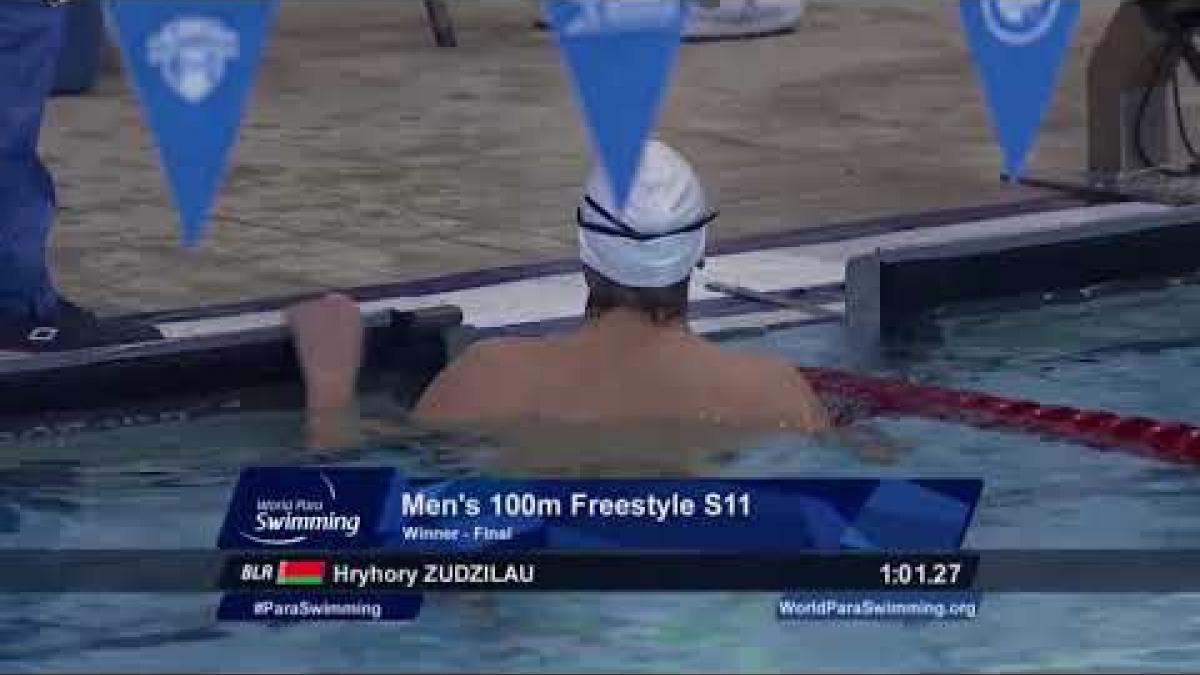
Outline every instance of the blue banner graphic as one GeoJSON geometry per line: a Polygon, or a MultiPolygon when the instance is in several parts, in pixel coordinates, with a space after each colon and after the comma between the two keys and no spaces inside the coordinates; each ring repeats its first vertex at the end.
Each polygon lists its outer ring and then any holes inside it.
{"type": "Polygon", "coordinates": [[[979,74],[1003,155],[1005,174],[1012,181],[1022,176],[1028,154],[1033,146],[1049,103],[1080,12],[1079,0],[960,0],[960,13],[967,41],[979,74]]]}
{"type": "Polygon", "coordinates": [[[181,219],[183,243],[195,247],[201,239],[239,129],[247,96],[252,88],[278,0],[108,0],[108,7],[125,59],[151,129],[156,138],[167,179],[181,219]]]}
{"type": "Polygon", "coordinates": [[[546,0],[544,10],[554,30],[596,152],[604,168],[618,206],[624,207],[641,160],[642,148],[655,122],[680,44],[685,20],[686,6],[684,0],[546,0]]]}
{"type": "Polygon", "coordinates": [[[344,593],[273,593],[228,593],[224,595],[218,608],[217,617],[219,621],[301,622],[324,621],[410,621],[417,618],[423,603],[423,596],[416,594],[382,593],[378,594],[344,593]]]}
{"type": "Polygon", "coordinates": [[[218,541],[222,549],[355,550],[376,548],[417,553],[456,553],[504,551],[611,551],[733,553],[864,551],[950,551],[959,549],[983,486],[980,480],[773,479],[613,480],[412,479],[386,468],[296,468],[248,468],[241,476],[218,541]]]}

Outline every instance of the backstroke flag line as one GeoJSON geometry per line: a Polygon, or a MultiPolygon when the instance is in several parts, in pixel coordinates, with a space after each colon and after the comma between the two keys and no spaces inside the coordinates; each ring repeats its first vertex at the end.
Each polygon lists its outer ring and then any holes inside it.
{"type": "Polygon", "coordinates": [[[240,127],[247,95],[251,91],[279,0],[108,0],[108,8],[130,73],[152,131],[157,141],[166,177],[180,215],[184,246],[195,247],[200,241],[240,127]]]}
{"type": "Polygon", "coordinates": [[[960,0],[960,12],[966,38],[980,76],[996,133],[1002,149],[1006,178],[1016,181],[1023,172],[1026,159],[1039,131],[1080,12],[1079,0],[960,0]]]}
{"type": "Polygon", "coordinates": [[[545,0],[545,13],[554,29],[563,59],[573,83],[594,148],[606,172],[613,194],[619,206],[624,206],[640,163],[643,146],[654,125],[680,44],[685,20],[685,3],[681,0],[545,0]]]}

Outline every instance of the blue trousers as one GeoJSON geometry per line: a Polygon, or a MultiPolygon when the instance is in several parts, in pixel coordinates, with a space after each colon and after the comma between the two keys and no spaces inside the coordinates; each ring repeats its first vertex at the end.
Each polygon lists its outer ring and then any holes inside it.
{"type": "Polygon", "coordinates": [[[46,263],[45,255],[47,240],[54,218],[56,200],[52,178],[38,156],[37,149],[45,102],[52,88],[67,10],[36,0],[0,0],[0,321],[12,314],[37,316],[50,312],[58,303],[46,263]]]}

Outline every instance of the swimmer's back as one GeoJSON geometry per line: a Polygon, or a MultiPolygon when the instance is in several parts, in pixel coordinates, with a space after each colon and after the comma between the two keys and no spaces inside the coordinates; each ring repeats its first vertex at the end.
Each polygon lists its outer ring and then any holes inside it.
{"type": "Polygon", "coordinates": [[[501,338],[474,344],[443,371],[423,396],[415,412],[419,420],[438,423],[477,421],[485,423],[528,422],[626,424],[670,422],[820,430],[830,425],[825,410],[803,376],[783,361],[764,356],[727,353],[701,338],[680,331],[634,345],[600,345],[577,339],[501,338]]]}

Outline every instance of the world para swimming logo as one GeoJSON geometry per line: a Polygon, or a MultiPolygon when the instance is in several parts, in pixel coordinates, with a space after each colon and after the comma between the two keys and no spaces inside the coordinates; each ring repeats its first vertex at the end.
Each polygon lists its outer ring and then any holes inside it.
{"type": "Polygon", "coordinates": [[[1045,36],[1054,25],[1060,10],[1061,0],[980,0],[985,24],[990,33],[1000,41],[1013,46],[1024,46],[1035,42],[1045,36]]]}
{"type": "Polygon", "coordinates": [[[240,41],[238,33],[218,19],[206,17],[182,17],[165,24],[147,43],[147,58],[150,64],[158,68],[167,85],[188,104],[198,104],[209,98],[219,87],[224,80],[229,62],[240,56],[240,41]]]}
{"type": "Polygon", "coordinates": [[[319,480],[311,489],[302,492],[294,490],[286,495],[255,495],[252,499],[253,513],[249,526],[238,531],[239,536],[251,542],[269,546],[293,546],[305,543],[314,535],[333,533],[342,533],[347,539],[358,536],[361,526],[361,516],[354,514],[345,514],[337,512],[338,492],[331,478],[322,470],[314,473],[319,480]]]}

